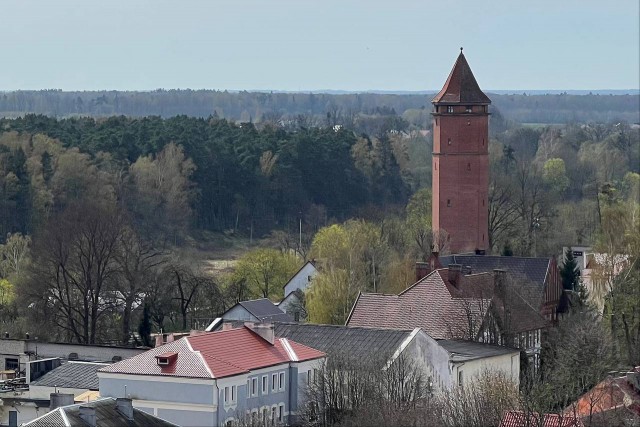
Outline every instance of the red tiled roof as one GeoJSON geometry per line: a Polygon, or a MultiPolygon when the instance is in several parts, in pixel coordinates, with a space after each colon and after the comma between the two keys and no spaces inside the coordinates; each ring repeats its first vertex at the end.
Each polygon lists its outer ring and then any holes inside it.
{"type": "Polygon", "coordinates": [[[277,339],[271,344],[248,328],[243,328],[206,333],[195,336],[184,337],[177,341],[153,349],[129,359],[117,363],[100,370],[102,372],[148,375],[173,376],[199,378],[220,378],[249,372],[255,369],[291,362],[310,360],[325,357],[324,353],[283,338],[277,339]],[[178,354],[176,361],[168,366],[157,366],[156,357],[173,351],[178,354]]]}
{"type": "MultiPolygon", "coordinates": [[[[577,414],[579,416],[588,416],[599,413],[626,407],[630,411],[640,417],[640,392],[632,385],[627,376],[613,378],[609,378],[599,383],[593,388],[582,396],[565,410],[565,413],[577,414]]],[[[626,375],[640,375],[640,367],[636,367],[633,372],[626,375]]]]}
{"type": "Polygon", "coordinates": [[[490,104],[491,100],[482,92],[462,52],[461,52],[457,59],[451,72],[442,90],[433,98],[432,103],[443,103],[486,104],[490,104]]]}
{"type": "MultiPolygon", "coordinates": [[[[521,411],[506,411],[500,424],[499,427],[519,427],[540,426],[540,415],[536,413],[530,413],[526,414],[521,411]]],[[[584,427],[584,425],[580,419],[572,415],[548,414],[543,414],[543,420],[542,427],[584,427]]]]}

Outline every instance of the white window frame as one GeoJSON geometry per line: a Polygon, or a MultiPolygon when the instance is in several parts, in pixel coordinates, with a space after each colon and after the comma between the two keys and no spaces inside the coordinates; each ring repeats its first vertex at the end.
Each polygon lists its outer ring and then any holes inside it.
{"type": "Polygon", "coordinates": [[[272,380],[271,391],[273,392],[277,391],[277,387],[278,375],[277,373],[272,373],[271,378],[272,376],[272,380]]]}
{"type": "Polygon", "coordinates": [[[230,387],[231,394],[231,398],[230,402],[232,403],[236,403],[237,399],[237,393],[236,386],[234,385],[230,387]]]}
{"type": "Polygon", "coordinates": [[[283,422],[284,416],[284,404],[283,406],[282,404],[278,406],[278,422],[283,422]]]}
{"type": "Polygon", "coordinates": [[[264,395],[268,394],[268,377],[267,375],[263,375],[261,379],[261,394],[264,395]]]}
{"type": "Polygon", "coordinates": [[[258,378],[255,377],[251,379],[251,396],[257,396],[258,394],[258,378]]]}
{"type": "Polygon", "coordinates": [[[286,386],[286,379],[285,372],[283,371],[278,373],[278,389],[281,391],[285,390],[286,386]]]}
{"type": "Polygon", "coordinates": [[[230,394],[229,386],[225,386],[224,389],[223,396],[224,394],[224,404],[226,404],[230,403],[230,399],[229,392],[230,394]]]}

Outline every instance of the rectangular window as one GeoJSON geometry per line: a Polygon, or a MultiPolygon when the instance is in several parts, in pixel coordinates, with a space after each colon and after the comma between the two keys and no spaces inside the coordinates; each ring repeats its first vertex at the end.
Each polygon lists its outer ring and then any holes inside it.
{"type": "Polygon", "coordinates": [[[254,396],[258,395],[258,380],[257,378],[253,378],[251,382],[251,395],[254,396]]]}
{"type": "Polygon", "coordinates": [[[18,359],[10,358],[6,358],[5,361],[5,370],[19,370],[19,361],[18,359]]]}
{"type": "Polygon", "coordinates": [[[453,113],[454,111],[454,107],[452,106],[447,106],[447,113],[453,113]]]}
{"type": "Polygon", "coordinates": [[[449,199],[447,199],[447,207],[451,207],[451,200],[449,199]]]}
{"type": "Polygon", "coordinates": [[[459,387],[463,387],[463,371],[460,370],[458,373],[458,385],[459,387]]]}
{"type": "Polygon", "coordinates": [[[224,402],[225,404],[229,403],[230,399],[230,392],[229,387],[225,387],[224,390],[224,402]]]}
{"type": "Polygon", "coordinates": [[[271,390],[273,392],[275,392],[277,388],[277,375],[275,372],[273,375],[272,373],[271,390]]]}
{"type": "Polygon", "coordinates": [[[279,383],[278,385],[280,390],[283,390],[285,387],[285,374],[284,372],[280,372],[279,375],[279,383]]]}
{"type": "Polygon", "coordinates": [[[262,376],[262,383],[261,392],[263,395],[268,393],[268,378],[265,374],[265,376],[262,376]]]}
{"type": "Polygon", "coordinates": [[[278,422],[282,422],[283,421],[284,411],[284,405],[280,405],[278,409],[278,422]]]}
{"type": "Polygon", "coordinates": [[[231,389],[231,402],[235,402],[236,400],[236,386],[232,386],[231,389]]]}
{"type": "Polygon", "coordinates": [[[313,381],[316,382],[318,378],[317,379],[318,375],[318,371],[315,367],[313,370],[313,381]]]}
{"type": "Polygon", "coordinates": [[[466,105],[465,110],[467,113],[471,113],[472,111],[472,106],[467,106],[466,105]]]}
{"type": "Polygon", "coordinates": [[[307,375],[307,384],[311,384],[311,379],[312,371],[310,370],[308,370],[307,375]]]}

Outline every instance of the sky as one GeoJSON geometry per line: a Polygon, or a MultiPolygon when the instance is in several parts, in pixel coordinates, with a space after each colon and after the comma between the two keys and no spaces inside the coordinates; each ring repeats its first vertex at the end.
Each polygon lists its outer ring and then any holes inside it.
{"type": "Polygon", "coordinates": [[[503,0],[357,0],[177,0],[173,1],[113,0],[0,0],[0,90],[39,89],[86,90],[218,89],[223,90],[274,90],[423,91],[441,88],[462,46],[480,86],[486,90],[572,90],[639,89],[640,15],[638,0],[545,0],[525,1],[503,0]]]}

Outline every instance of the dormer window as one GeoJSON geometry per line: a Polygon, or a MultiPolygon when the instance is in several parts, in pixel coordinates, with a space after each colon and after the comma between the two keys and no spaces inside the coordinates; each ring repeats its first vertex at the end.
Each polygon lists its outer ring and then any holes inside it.
{"type": "Polygon", "coordinates": [[[447,106],[447,113],[453,113],[454,111],[454,107],[452,106],[447,106]]]}
{"type": "Polygon", "coordinates": [[[157,365],[163,367],[172,365],[176,360],[178,355],[178,353],[172,352],[167,352],[155,356],[155,357],[157,361],[157,365]]]}

